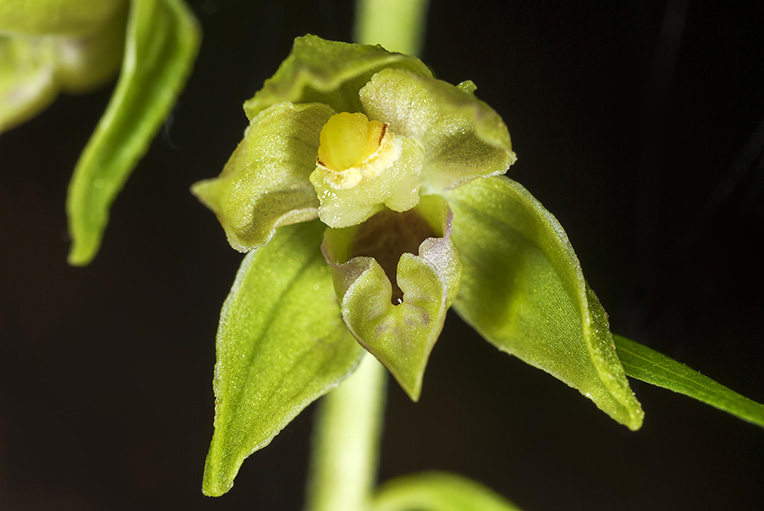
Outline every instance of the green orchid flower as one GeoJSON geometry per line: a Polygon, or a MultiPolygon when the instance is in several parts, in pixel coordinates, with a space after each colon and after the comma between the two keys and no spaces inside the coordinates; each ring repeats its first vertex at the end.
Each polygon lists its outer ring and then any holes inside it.
{"type": "Polygon", "coordinates": [[[67,205],[70,232],[73,244],[69,257],[70,264],[81,265],[89,263],[98,251],[107,221],[110,206],[172,107],[189,73],[198,48],[199,30],[195,19],[182,0],[0,0],[0,134],[34,117],[47,107],[60,92],[73,93],[89,92],[103,85],[119,72],[119,79],[108,107],[78,162],[70,184],[67,205]]]}
{"type": "Polygon", "coordinates": [[[618,360],[604,311],[584,280],[577,259],[561,226],[523,187],[501,175],[516,160],[506,126],[498,114],[475,96],[472,81],[453,86],[436,78],[418,58],[386,51],[382,47],[340,43],[307,36],[296,39],[292,52],[277,71],[244,107],[250,122],[242,140],[218,177],[197,183],[192,190],[217,215],[233,248],[248,253],[222,311],[217,343],[215,431],[205,471],[204,492],[216,496],[228,490],[244,457],[265,445],[309,403],[332,388],[355,369],[365,349],[383,363],[413,401],[420,396],[426,364],[451,305],[492,344],[556,376],[594,401],[604,412],[633,430],[640,427],[643,415],[618,360]]]}

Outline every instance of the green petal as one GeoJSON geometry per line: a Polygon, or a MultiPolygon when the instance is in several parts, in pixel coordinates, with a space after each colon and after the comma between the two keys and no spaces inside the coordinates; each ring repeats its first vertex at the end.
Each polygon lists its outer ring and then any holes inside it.
{"type": "MultiPolygon", "coordinates": [[[[358,235],[364,229],[364,225],[341,229],[328,229],[325,235],[323,249],[327,260],[333,269],[335,288],[340,301],[343,319],[360,344],[386,366],[413,401],[419,400],[423,376],[429,355],[442,329],[446,313],[458,289],[461,269],[459,257],[450,236],[450,211],[441,197],[427,195],[413,211],[432,226],[434,237],[428,237],[418,246],[418,256],[404,250],[394,268],[396,284],[402,292],[402,303],[393,304],[393,283],[383,267],[391,264],[381,260],[390,256],[392,238],[400,235],[401,226],[412,225],[413,219],[407,216],[391,220],[382,218],[380,225],[391,230],[366,233],[370,237],[380,240],[377,247],[382,253],[373,257],[358,249],[358,235]]],[[[398,214],[387,211],[380,214],[393,216],[398,214]]],[[[378,221],[374,216],[369,222],[378,221]]]]}
{"type": "Polygon", "coordinates": [[[17,33],[32,35],[59,35],[76,36],[86,34],[94,30],[125,4],[126,0],[0,0],[0,32],[17,33]]]}
{"type": "Polygon", "coordinates": [[[517,158],[511,149],[511,141],[505,124],[496,112],[474,96],[474,85],[468,82],[457,87],[442,81],[396,69],[385,69],[374,75],[371,80],[360,92],[361,100],[365,111],[369,118],[389,123],[391,130],[403,136],[414,138],[423,144],[425,151],[423,179],[428,191],[434,192],[459,186],[477,177],[503,174],[517,158]]]}
{"type": "Polygon", "coordinates": [[[196,183],[192,190],[203,202],[215,212],[224,228],[231,246],[240,251],[247,251],[266,244],[272,237],[277,227],[316,218],[318,203],[315,191],[308,178],[315,167],[321,127],[334,112],[330,107],[320,104],[301,104],[281,103],[265,110],[252,120],[242,140],[218,178],[196,183]]]}
{"type": "Polygon", "coordinates": [[[634,341],[615,335],[614,338],[618,355],[628,376],[687,396],[702,402],[764,428],[764,405],[753,401],[733,391],[683,364],[634,341]]]}
{"type": "Polygon", "coordinates": [[[52,41],[32,38],[15,38],[0,36],[0,134],[30,119],[46,108],[57,95],[58,89],[55,78],[56,66],[56,52],[52,41]]]}
{"type": "Polygon", "coordinates": [[[133,0],[128,26],[124,60],[119,80],[108,107],[81,156],[70,184],[67,205],[70,232],[73,242],[69,257],[70,264],[86,265],[95,256],[108,220],[109,207],[137,162],[145,152],[184,84],[196,55],[199,39],[198,27],[191,13],[181,0],[133,0]]]}
{"type": "Polygon", "coordinates": [[[616,420],[634,430],[641,426],[643,413],[629,386],[623,369],[616,354],[606,315],[595,295],[586,284],[577,258],[562,228],[553,216],[520,185],[503,176],[477,180],[445,194],[454,212],[453,237],[462,255],[463,273],[461,289],[454,306],[458,313],[488,340],[499,348],[555,376],[594,401],[597,406],[616,420]]]}
{"type": "Polygon", "coordinates": [[[387,51],[379,46],[370,46],[330,41],[311,35],[295,38],[293,49],[274,75],[266,81],[262,89],[243,105],[246,113],[250,120],[261,111],[277,103],[286,102],[300,103],[305,102],[316,102],[328,104],[338,112],[361,112],[361,106],[358,96],[358,91],[370,78],[373,74],[385,67],[404,69],[421,76],[431,76],[429,69],[417,58],[387,51]]]}
{"type": "Polygon", "coordinates": [[[229,490],[243,460],[253,452],[265,446],[298,414],[310,403],[334,387],[354,370],[363,352],[343,325],[332,286],[330,272],[319,250],[324,226],[317,221],[281,228],[270,244],[247,255],[222,310],[217,339],[217,362],[215,367],[214,386],[216,400],[215,429],[204,472],[203,491],[206,495],[219,496],[229,490]]]}
{"type": "Polygon", "coordinates": [[[416,206],[419,201],[419,191],[421,184],[420,174],[422,169],[423,155],[421,145],[413,139],[402,139],[401,143],[402,147],[400,156],[392,166],[373,179],[350,189],[338,189],[332,186],[331,182],[326,175],[327,171],[319,167],[309,176],[320,201],[319,214],[322,221],[331,227],[340,228],[359,224],[387,206],[394,211],[405,211],[416,206]]]}
{"type": "Polygon", "coordinates": [[[381,485],[371,507],[371,511],[522,511],[518,507],[479,483],[454,474],[438,472],[426,472],[396,478],[381,485]]]}

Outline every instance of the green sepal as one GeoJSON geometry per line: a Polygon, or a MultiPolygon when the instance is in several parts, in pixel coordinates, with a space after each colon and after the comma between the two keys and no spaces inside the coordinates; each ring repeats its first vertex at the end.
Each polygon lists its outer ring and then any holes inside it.
{"type": "Polygon", "coordinates": [[[57,35],[70,36],[79,36],[87,34],[95,30],[126,3],[126,0],[0,0],[0,33],[6,33],[45,36],[57,35]]]}
{"type": "Polygon", "coordinates": [[[356,368],[363,352],[343,324],[333,288],[330,272],[319,250],[324,226],[316,221],[280,228],[270,244],[247,254],[222,309],[217,338],[217,356],[213,384],[216,399],[214,424],[215,428],[204,471],[203,493],[218,497],[229,490],[243,460],[255,451],[265,446],[310,403],[337,385],[356,368]]]}
{"type": "Polygon", "coordinates": [[[88,264],[98,251],[107,222],[110,206],[172,107],[190,71],[198,49],[199,31],[196,21],[191,12],[181,0],[133,0],[128,22],[125,51],[120,77],[108,107],[77,163],[69,188],[67,206],[70,233],[73,243],[69,255],[69,263],[76,265],[88,264]]]}
{"type": "Polygon", "coordinates": [[[370,46],[323,40],[317,36],[307,35],[295,39],[292,50],[273,76],[265,82],[263,88],[244,104],[245,113],[251,119],[264,109],[281,102],[303,103],[308,102],[317,102],[330,105],[336,112],[362,112],[358,91],[375,72],[387,67],[404,69],[421,76],[431,76],[429,69],[416,57],[389,52],[379,46],[370,46]]]}
{"type": "Polygon", "coordinates": [[[639,343],[614,334],[614,339],[618,356],[628,376],[642,381],[692,398],[764,428],[764,405],[751,400],[737,393],[681,363],[639,343]]]}
{"type": "Polygon", "coordinates": [[[319,204],[315,191],[308,178],[315,167],[321,127],[334,112],[330,107],[319,103],[304,104],[280,103],[261,112],[252,120],[241,142],[229,160],[218,178],[202,181],[193,186],[192,191],[206,205],[215,212],[226,233],[232,247],[240,251],[248,251],[268,243],[277,227],[317,218],[319,204]]]}
{"type": "MultiPolygon", "coordinates": [[[[423,377],[429,355],[442,329],[447,310],[458,289],[461,272],[460,259],[450,235],[451,211],[440,196],[425,196],[413,211],[420,215],[432,226],[436,237],[429,237],[420,243],[417,255],[409,252],[402,253],[397,263],[395,280],[402,293],[402,302],[393,305],[393,285],[387,273],[373,256],[355,255],[354,250],[358,231],[364,226],[356,226],[343,229],[327,229],[322,248],[327,261],[332,267],[335,287],[341,308],[343,320],[359,343],[386,367],[413,401],[417,401],[420,395],[423,377]]],[[[384,243],[383,250],[387,250],[390,244],[384,243]]]]}
{"type": "Polygon", "coordinates": [[[337,189],[333,187],[325,169],[317,167],[310,176],[310,180],[314,187],[320,203],[318,214],[322,221],[331,227],[340,228],[359,224],[386,207],[395,211],[405,211],[418,205],[421,182],[420,176],[424,156],[421,145],[413,139],[405,138],[401,140],[401,154],[391,167],[385,170],[378,176],[351,189],[337,189]]]}
{"type": "Polygon", "coordinates": [[[606,314],[593,292],[586,285],[578,260],[562,227],[552,215],[520,185],[503,176],[477,180],[445,194],[454,212],[453,238],[460,250],[463,268],[461,289],[454,305],[456,311],[484,337],[499,348],[551,374],[587,396],[602,410],[617,421],[636,431],[642,424],[643,412],[632,392],[616,353],[606,314]]]}
{"type": "Polygon", "coordinates": [[[475,85],[469,82],[455,86],[443,81],[397,69],[384,69],[374,75],[360,91],[361,100],[367,117],[388,123],[392,132],[418,140],[424,147],[425,159],[422,175],[425,193],[434,193],[459,186],[477,177],[503,174],[516,159],[507,128],[500,116],[492,109],[474,96],[475,85]]]}
{"type": "Polygon", "coordinates": [[[439,472],[426,472],[417,474],[402,476],[386,482],[380,486],[372,503],[370,511],[522,511],[518,507],[486,487],[474,481],[454,474],[439,472]]]}

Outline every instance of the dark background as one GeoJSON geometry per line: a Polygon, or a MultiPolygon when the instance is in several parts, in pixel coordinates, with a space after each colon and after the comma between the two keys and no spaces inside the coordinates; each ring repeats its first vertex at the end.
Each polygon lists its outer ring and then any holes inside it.
{"type": "MultiPolygon", "coordinates": [[[[230,249],[217,222],[187,191],[194,181],[217,175],[247,125],[241,107],[288,53],[293,37],[310,32],[329,38],[349,40],[353,2],[220,0],[189,2],[201,21],[205,36],[195,70],[172,115],[116,201],[100,255],[88,268],[69,268],[64,200],[71,169],[109,99],[110,89],[82,97],[63,97],[37,118],[0,138],[0,508],[28,510],[227,509],[293,510],[301,508],[312,406],[269,445],[246,461],[230,494],[214,500],[200,494],[203,463],[212,432],[214,341],[218,313],[242,256],[230,249]]],[[[764,179],[764,2],[623,2],[431,1],[424,59],[441,78],[453,83],[472,78],[480,96],[504,116],[520,160],[509,172],[547,206],[566,228],[589,281],[610,314],[613,329],[680,360],[755,400],[764,401],[764,313],[762,255],[764,179]]],[[[632,382],[647,414],[643,429],[635,434],[611,420],[577,392],[489,346],[452,314],[431,357],[420,403],[413,404],[391,384],[380,471],[381,480],[424,469],[450,470],[480,480],[528,510],[764,510],[764,431],[704,405],[660,389],[632,382]]]]}

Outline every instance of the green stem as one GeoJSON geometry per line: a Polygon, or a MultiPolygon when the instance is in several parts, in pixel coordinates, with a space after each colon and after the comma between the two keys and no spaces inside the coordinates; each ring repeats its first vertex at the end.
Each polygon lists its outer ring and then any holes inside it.
{"type": "Polygon", "coordinates": [[[364,44],[380,44],[388,50],[414,55],[419,54],[423,43],[425,22],[428,0],[358,0],[354,37],[357,42],[364,44]]]}
{"type": "Polygon", "coordinates": [[[313,441],[313,453],[308,488],[307,511],[360,511],[367,509],[375,481],[381,429],[381,420],[384,407],[387,371],[373,356],[366,355],[355,373],[321,401],[317,417],[313,441]]]}
{"type": "MultiPolygon", "coordinates": [[[[361,511],[368,509],[375,481],[387,376],[386,369],[373,357],[367,354],[355,373],[322,400],[316,419],[306,507],[306,511],[361,511]]],[[[365,44],[380,44],[388,50],[411,54],[419,54],[423,41],[427,0],[358,0],[354,37],[357,42],[365,44]]]]}

